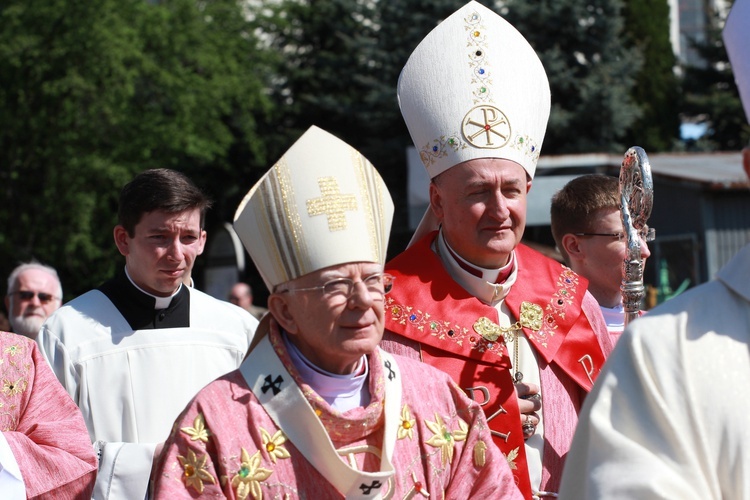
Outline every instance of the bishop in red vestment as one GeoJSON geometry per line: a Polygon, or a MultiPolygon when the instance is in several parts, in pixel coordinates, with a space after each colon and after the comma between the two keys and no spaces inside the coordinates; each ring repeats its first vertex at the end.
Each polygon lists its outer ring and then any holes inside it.
{"type": "Polygon", "coordinates": [[[398,83],[399,106],[415,146],[431,180],[429,187],[430,206],[408,249],[388,263],[385,269],[395,277],[394,291],[386,299],[386,334],[382,347],[388,351],[418,358],[448,373],[485,411],[495,442],[511,466],[517,483],[526,498],[554,497],[582,403],[613,345],[595,299],[586,291],[587,281],[567,268],[520,243],[525,229],[528,199],[550,111],[550,91],[546,74],[538,55],[521,34],[499,15],[473,0],[447,18],[421,41],[403,68],[398,83]]]}

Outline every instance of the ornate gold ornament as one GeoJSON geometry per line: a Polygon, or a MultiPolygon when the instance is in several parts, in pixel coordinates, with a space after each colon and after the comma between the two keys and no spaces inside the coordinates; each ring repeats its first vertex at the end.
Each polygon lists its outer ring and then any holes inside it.
{"type": "Polygon", "coordinates": [[[480,105],[471,109],[465,116],[462,122],[462,133],[467,142],[475,147],[483,149],[499,149],[507,144],[511,136],[511,127],[508,119],[504,113],[495,106],[487,105],[480,105]]]}

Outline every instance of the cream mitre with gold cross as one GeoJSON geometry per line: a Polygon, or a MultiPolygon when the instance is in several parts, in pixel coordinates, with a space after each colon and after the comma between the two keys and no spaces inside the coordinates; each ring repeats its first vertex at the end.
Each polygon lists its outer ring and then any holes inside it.
{"type": "Polygon", "coordinates": [[[520,164],[533,179],[550,112],[550,92],[548,80],[540,59],[525,38],[511,25],[496,13],[472,0],[442,22],[426,36],[413,52],[402,70],[398,84],[398,98],[401,111],[414,143],[431,179],[463,161],[479,158],[498,158],[511,160],[520,164]]]}
{"type": "Polygon", "coordinates": [[[304,133],[269,171],[250,189],[235,213],[234,227],[270,291],[280,284],[330,266],[352,262],[374,262],[384,264],[394,208],[388,189],[373,165],[357,151],[347,144],[324,130],[314,126],[304,133]]]}

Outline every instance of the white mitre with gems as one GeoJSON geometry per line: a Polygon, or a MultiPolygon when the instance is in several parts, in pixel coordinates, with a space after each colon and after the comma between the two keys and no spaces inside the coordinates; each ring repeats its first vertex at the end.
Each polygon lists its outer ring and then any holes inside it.
{"type": "Polygon", "coordinates": [[[728,16],[723,32],[723,37],[726,49],[748,122],[750,122],[750,0],[736,0],[728,16]]]}
{"type": "Polygon", "coordinates": [[[269,171],[250,189],[235,213],[234,228],[254,262],[269,290],[282,283],[330,266],[352,262],[375,262],[384,265],[394,209],[393,203],[386,185],[371,163],[352,147],[320,128],[313,126],[304,133],[269,171]]]}
{"type": "Polygon", "coordinates": [[[401,73],[398,84],[398,98],[401,111],[414,143],[431,179],[460,162],[478,158],[500,158],[518,162],[533,179],[550,112],[550,91],[547,77],[539,57],[527,41],[514,27],[493,11],[472,0],[442,22],[425,37],[411,55],[401,73]]]}

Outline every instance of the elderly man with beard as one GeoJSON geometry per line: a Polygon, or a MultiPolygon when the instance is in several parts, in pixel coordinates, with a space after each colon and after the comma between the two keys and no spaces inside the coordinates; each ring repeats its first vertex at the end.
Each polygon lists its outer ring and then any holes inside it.
{"type": "Polygon", "coordinates": [[[5,299],[5,304],[9,314],[8,320],[14,333],[22,335],[34,340],[46,319],[59,308],[62,302],[62,287],[57,273],[55,269],[37,262],[28,262],[18,266],[9,274],[7,293],[5,299]]]}

